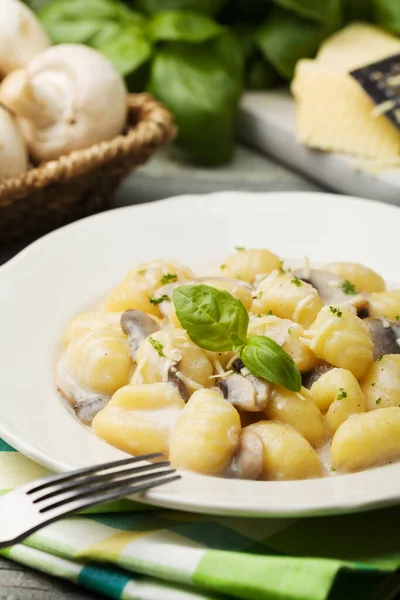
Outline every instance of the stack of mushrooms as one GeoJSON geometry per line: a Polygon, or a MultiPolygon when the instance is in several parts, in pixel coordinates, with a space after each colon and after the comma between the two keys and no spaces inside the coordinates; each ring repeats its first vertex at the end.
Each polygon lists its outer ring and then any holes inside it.
{"type": "Polygon", "coordinates": [[[14,176],[29,169],[30,161],[36,164],[56,159],[72,151],[88,147],[99,142],[110,140],[122,132],[127,116],[126,88],[122,77],[111,63],[98,52],[80,44],[63,44],[52,47],[44,30],[34,14],[19,0],[0,0],[0,127],[2,142],[0,149],[0,179],[14,176]]]}

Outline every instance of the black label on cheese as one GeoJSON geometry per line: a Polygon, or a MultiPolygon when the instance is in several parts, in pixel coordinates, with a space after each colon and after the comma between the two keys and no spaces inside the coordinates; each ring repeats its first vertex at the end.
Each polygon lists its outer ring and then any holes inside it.
{"type": "Polygon", "coordinates": [[[354,70],[350,74],[358,83],[376,105],[373,114],[377,115],[381,114],[386,116],[396,127],[400,129],[400,53],[376,62],[354,70]]]}

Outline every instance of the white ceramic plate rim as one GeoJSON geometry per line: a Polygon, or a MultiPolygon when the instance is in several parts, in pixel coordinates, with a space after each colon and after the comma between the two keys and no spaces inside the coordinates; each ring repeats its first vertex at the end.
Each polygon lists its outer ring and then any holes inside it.
{"type": "MultiPolygon", "coordinates": [[[[3,361],[3,395],[0,399],[0,436],[23,454],[54,471],[63,471],[119,457],[123,454],[99,440],[81,425],[54,392],[50,366],[57,337],[66,318],[101,295],[137,262],[162,256],[199,264],[223,258],[235,244],[270,247],[284,257],[308,254],[316,261],[335,260],[354,260],[367,263],[392,281],[396,280],[398,248],[396,233],[400,225],[400,211],[395,207],[355,198],[319,193],[285,192],[270,193],[222,192],[208,195],[187,195],[149,204],[128,207],[93,216],[53,232],[31,245],[0,269],[0,355],[9,358],[3,361]],[[124,235],[131,231],[137,236],[127,244],[124,235]],[[128,246],[136,256],[128,260],[126,254],[128,246]],[[79,289],[70,290],[73,281],[79,281],[79,289]],[[24,331],[19,317],[25,309],[24,331]],[[368,248],[372,240],[375,250],[368,248]],[[169,218],[168,231],[164,226],[169,218]]],[[[400,499],[400,462],[355,474],[304,481],[274,482],[254,482],[220,479],[184,472],[181,480],[139,495],[140,500],[156,505],[204,513],[252,516],[294,516],[349,512],[397,503],[400,499]]]]}

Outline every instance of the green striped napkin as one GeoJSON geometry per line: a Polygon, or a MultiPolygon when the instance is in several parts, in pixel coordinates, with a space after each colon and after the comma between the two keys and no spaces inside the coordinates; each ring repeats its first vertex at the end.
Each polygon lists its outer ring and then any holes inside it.
{"type": "MultiPolygon", "coordinates": [[[[239,598],[245,600],[393,600],[400,591],[400,577],[395,571],[400,565],[400,507],[337,517],[326,517],[299,519],[248,519],[213,517],[149,508],[123,500],[108,507],[108,511],[67,518],[32,535],[25,542],[1,551],[8,558],[51,575],[64,578],[115,599],[132,600],[218,600],[239,598]]],[[[44,475],[46,471],[0,440],[0,489],[4,492],[44,475]]]]}

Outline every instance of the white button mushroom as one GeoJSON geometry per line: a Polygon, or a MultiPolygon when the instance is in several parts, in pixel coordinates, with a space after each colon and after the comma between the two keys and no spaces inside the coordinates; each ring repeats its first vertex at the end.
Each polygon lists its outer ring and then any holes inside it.
{"type": "Polygon", "coordinates": [[[19,127],[12,115],[4,108],[0,106],[0,130],[1,134],[0,149],[0,179],[14,176],[28,169],[28,153],[19,127]]]}
{"type": "Polygon", "coordinates": [[[13,71],[23,67],[35,56],[47,48],[51,44],[44,29],[32,11],[22,2],[18,0],[0,0],[0,75],[4,76],[13,71]]]}
{"type": "Polygon", "coordinates": [[[36,161],[45,161],[55,159],[63,154],[111,139],[122,132],[126,119],[127,112],[126,89],[122,77],[111,63],[97,51],[79,44],[61,44],[47,49],[32,60],[25,68],[13,72],[6,77],[0,87],[0,101],[17,115],[30,152],[36,161]]]}

